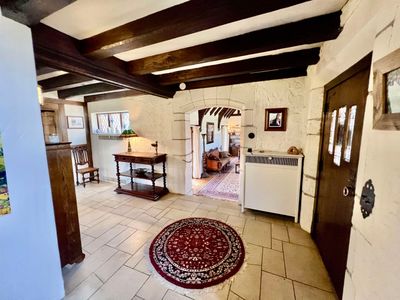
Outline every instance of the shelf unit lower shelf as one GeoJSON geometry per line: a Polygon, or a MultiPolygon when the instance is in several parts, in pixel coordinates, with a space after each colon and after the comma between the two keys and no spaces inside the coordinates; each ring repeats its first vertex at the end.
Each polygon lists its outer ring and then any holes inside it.
{"type": "Polygon", "coordinates": [[[157,200],[163,196],[169,193],[169,190],[166,188],[158,186],[153,187],[152,185],[145,184],[133,182],[128,184],[123,185],[119,188],[117,187],[114,191],[120,194],[126,194],[143,198],[151,200],[157,200]]]}

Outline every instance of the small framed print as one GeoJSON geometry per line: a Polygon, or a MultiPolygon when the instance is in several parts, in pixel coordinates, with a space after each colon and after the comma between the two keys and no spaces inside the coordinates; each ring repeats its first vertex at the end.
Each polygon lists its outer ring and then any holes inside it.
{"type": "Polygon", "coordinates": [[[68,116],[67,119],[68,129],[84,129],[84,122],[83,117],[77,116],[68,116]]]}
{"type": "Polygon", "coordinates": [[[373,92],[374,102],[374,118],[373,127],[374,129],[389,130],[400,130],[400,48],[379,60],[373,64],[373,72],[374,88],[373,92]]]}
{"type": "Polygon", "coordinates": [[[266,109],[265,112],[265,126],[264,130],[267,131],[286,131],[287,112],[287,108],[272,108],[270,109],[266,109]]]}

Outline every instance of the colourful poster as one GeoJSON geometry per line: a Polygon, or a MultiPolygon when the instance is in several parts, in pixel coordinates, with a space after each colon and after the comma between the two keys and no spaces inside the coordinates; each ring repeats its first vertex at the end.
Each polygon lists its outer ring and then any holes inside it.
{"type": "Polygon", "coordinates": [[[6,171],[5,166],[3,148],[1,134],[0,135],[0,215],[10,214],[11,210],[7,185],[6,171]]]}

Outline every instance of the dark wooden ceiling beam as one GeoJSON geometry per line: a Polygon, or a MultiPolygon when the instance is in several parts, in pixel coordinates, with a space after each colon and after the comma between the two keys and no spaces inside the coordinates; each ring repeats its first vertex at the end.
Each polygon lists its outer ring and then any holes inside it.
{"type": "Polygon", "coordinates": [[[72,88],[57,91],[59,98],[64,99],[69,98],[75,96],[84,95],[103,92],[121,90],[121,87],[119,87],[104,83],[93,83],[95,84],[90,84],[72,88]]]}
{"type": "Polygon", "coordinates": [[[85,76],[74,74],[65,74],[63,75],[62,75],[43,80],[39,81],[38,83],[42,88],[44,92],[47,92],[56,90],[64,88],[71,88],[79,84],[84,82],[91,81],[92,79],[85,76]]]}
{"type": "Polygon", "coordinates": [[[177,83],[195,81],[243,74],[262,71],[268,71],[280,69],[294,68],[300,66],[316,64],[319,60],[319,56],[320,48],[312,48],[314,49],[309,49],[286,53],[250,59],[229,63],[221,64],[213,66],[199,68],[183,71],[176,72],[159,76],[160,85],[168,85],[177,83]]]}
{"type": "Polygon", "coordinates": [[[37,76],[48,74],[53,72],[57,71],[56,69],[45,66],[40,64],[36,64],[36,72],[37,76]]]}
{"type": "Polygon", "coordinates": [[[128,73],[126,63],[116,58],[111,58],[99,61],[93,61],[87,58],[80,53],[78,47],[78,41],[75,39],[43,24],[40,24],[32,28],[33,43],[36,62],[47,66],[66,71],[71,73],[75,73],[125,88],[137,90],[160,97],[167,98],[172,98],[176,90],[160,86],[154,76],[135,76],[128,73]]]}
{"type": "Polygon", "coordinates": [[[236,110],[234,109],[232,110],[231,110],[229,114],[226,116],[228,119],[234,114],[236,110]]]}
{"type": "Polygon", "coordinates": [[[119,53],[157,43],[229,23],[277,10],[301,3],[310,0],[271,0],[267,1],[251,0],[244,1],[220,0],[191,0],[155,13],[107,31],[86,39],[81,42],[81,48],[84,54],[90,57],[99,59],[109,57],[119,53]]]}
{"type": "Polygon", "coordinates": [[[222,109],[222,107],[218,107],[214,114],[215,117],[222,109]]]}
{"type": "Polygon", "coordinates": [[[146,93],[134,90],[129,90],[127,91],[111,92],[109,93],[93,95],[84,96],[84,101],[87,102],[93,102],[107,100],[115,99],[119,99],[128,97],[146,95],[146,93]]]}
{"type": "MultiPolygon", "coordinates": [[[[300,67],[291,69],[287,69],[274,71],[259,73],[234,76],[205,80],[189,82],[185,85],[187,90],[201,88],[214,87],[228,85],[245,83],[263,81],[289,78],[305,76],[307,75],[307,66],[303,66],[305,67],[300,67]]],[[[177,86],[174,87],[177,88],[177,86]]]]}
{"type": "Polygon", "coordinates": [[[0,4],[3,16],[7,17],[14,20],[18,22],[29,26],[37,24],[44,18],[68,5],[76,1],[74,0],[21,0],[17,1],[13,0],[0,0],[0,4]]]}
{"type": "Polygon", "coordinates": [[[224,59],[268,51],[306,44],[321,42],[336,38],[341,31],[340,22],[340,17],[341,11],[279,26],[256,31],[234,37],[174,51],[131,61],[129,65],[131,74],[147,74],[158,71],[224,59]]]}

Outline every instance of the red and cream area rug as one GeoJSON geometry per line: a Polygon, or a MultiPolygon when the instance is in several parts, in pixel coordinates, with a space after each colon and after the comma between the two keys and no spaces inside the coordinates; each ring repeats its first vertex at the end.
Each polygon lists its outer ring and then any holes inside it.
{"type": "Polygon", "coordinates": [[[201,289],[213,286],[223,282],[238,272],[244,262],[245,254],[245,249],[242,240],[235,230],[228,225],[216,220],[204,218],[189,218],[180,220],[171,224],[166,227],[155,237],[150,246],[149,251],[150,262],[154,268],[163,278],[177,286],[190,289],[201,289]]]}
{"type": "Polygon", "coordinates": [[[239,185],[240,187],[239,178],[239,174],[235,173],[234,169],[234,165],[237,160],[232,160],[230,164],[225,172],[218,174],[214,174],[212,179],[200,190],[195,194],[197,195],[204,196],[221,199],[234,201],[238,201],[239,197],[239,185]]]}

